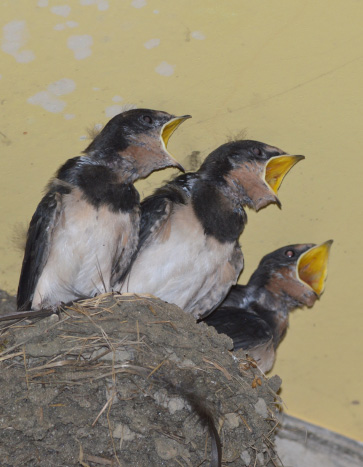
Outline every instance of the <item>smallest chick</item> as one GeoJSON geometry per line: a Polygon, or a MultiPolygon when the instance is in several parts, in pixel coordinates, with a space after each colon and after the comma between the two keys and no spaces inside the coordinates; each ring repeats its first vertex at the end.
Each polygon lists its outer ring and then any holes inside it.
{"type": "Polygon", "coordinates": [[[276,349],[287,331],[290,311],[305,306],[312,307],[323,291],[326,278],[329,253],[333,241],[330,240],[318,246],[311,244],[296,244],[283,247],[263,257],[258,267],[252,275],[247,285],[239,285],[233,286],[222,304],[210,315],[203,322],[215,328],[218,333],[226,334],[233,340],[234,350],[242,349],[255,360],[260,369],[265,373],[272,369],[276,356],[276,349]]]}

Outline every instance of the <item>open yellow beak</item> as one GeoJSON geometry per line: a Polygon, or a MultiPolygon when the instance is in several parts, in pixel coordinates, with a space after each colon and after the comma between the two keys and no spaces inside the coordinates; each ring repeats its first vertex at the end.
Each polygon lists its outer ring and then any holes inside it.
{"type": "Polygon", "coordinates": [[[168,142],[171,136],[181,123],[182,123],[187,119],[191,118],[190,114],[185,116],[179,117],[174,118],[168,122],[164,125],[161,131],[161,137],[165,147],[166,150],[168,143],[168,142]]]}
{"type": "Polygon", "coordinates": [[[270,187],[275,194],[276,195],[281,184],[285,176],[294,165],[301,160],[305,158],[305,156],[299,155],[283,155],[272,157],[267,163],[265,169],[265,173],[264,177],[266,182],[270,187]]]}
{"type": "Polygon", "coordinates": [[[163,148],[165,151],[169,156],[174,166],[178,167],[181,171],[185,172],[185,171],[181,164],[178,163],[167,150],[167,145],[170,138],[173,133],[182,122],[183,122],[187,119],[191,118],[191,116],[190,115],[186,115],[181,117],[176,117],[172,119],[163,126],[161,132],[161,140],[163,148]]]}
{"type": "Polygon", "coordinates": [[[297,264],[297,271],[299,279],[310,287],[319,297],[322,293],[324,289],[324,286],[327,275],[327,268],[330,249],[334,240],[330,240],[320,245],[313,247],[308,250],[303,254],[300,257],[297,264]]]}

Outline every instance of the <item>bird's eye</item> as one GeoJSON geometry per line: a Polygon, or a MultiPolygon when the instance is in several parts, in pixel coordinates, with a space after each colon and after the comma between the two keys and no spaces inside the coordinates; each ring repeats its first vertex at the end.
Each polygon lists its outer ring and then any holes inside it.
{"type": "Polygon", "coordinates": [[[261,150],[259,148],[255,147],[254,149],[253,147],[253,153],[257,156],[261,155],[261,150]]]}
{"type": "Polygon", "coordinates": [[[152,124],[153,122],[152,118],[148,115],[145,115],[142,117],[145,122],[149,124],[152,124]]]}
{"type": "Polygon", "coordinates": [[[288,250],[286,251],[285,252],[285,256],[288,256],[286,257],[291,258],[295,256],[295,252],[292,250],[288,250]]]}

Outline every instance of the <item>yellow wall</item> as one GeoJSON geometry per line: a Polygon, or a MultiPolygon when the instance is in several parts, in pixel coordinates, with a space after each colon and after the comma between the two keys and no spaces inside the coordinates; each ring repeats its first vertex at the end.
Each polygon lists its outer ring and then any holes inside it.
{"type": "MultiPolygon", "coordinates": [[[[280,191],[283,209],[272,206],[257,214],[250,212],[248,225],[242,239],[247,266],[241,280],[245,282],[263,254],[289,243],[334,240],[326,292],[319,303],[311,310],[299,310],[292,315],[290,332],[280,347],[274,371],[283,377],[283,396],[289,413],[358,439],[363,439],[362,302],[362,145],[363,60],[362,41],[363,3],[355,0],[259,0],[197,0],[84,0],[65,1],[10,0],[1,2],[0,101],[1,192],[0,287],[15,291],[22,255],[14,249],[12,242],[14,227],[29,221],[48,179],[66,158],[76,155],[86,146],[86,127],[105,122],[123,104],[162,109],[177,114],[192,113],[193,120],[186,122],[171,139],[170,149],[190,169],[190,152],[200,150],[202,158],[232,135],[244,129],[248,137],[276,145],[292,153],[305,154],[306,158],[288,175],[280,191]]],[[[146,195],[155,184],[175,173],[169,169],[147,180],[140,188],[146,195]]]]}

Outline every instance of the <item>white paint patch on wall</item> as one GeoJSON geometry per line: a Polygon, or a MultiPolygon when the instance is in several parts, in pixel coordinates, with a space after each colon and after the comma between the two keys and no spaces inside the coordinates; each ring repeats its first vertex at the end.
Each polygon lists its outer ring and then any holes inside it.
{"type": "Polygon", "coordinates": [[[131,5],[132,6],[135,8],[139,9],[145,7],[147,3],[146,0],[132,0],[131,5]]]}
{"type": "Polygon", "coordinates": [[[109,7],[108,1],[104,0],[99,0],[97,3],[98,10],[103,11],[107,10],[109,7]]]}
{"type": "Polygon", "coordinates": [[[48,111],[52,113],[59,113],[63,111],[66,106],[66,102],[59,99],[48,91],[42,91],[27,99],[28,103],[35,105],[41,106],[43,109],[48,111]]]}
{"type": "Polygon", "coordinates": [[[144,47],[148,49],[151,49],[155,47],[159,46],[160,42],[160,39],[154,38],[156,39],[151,39],[144,43],[144,47]]]}
{"type": "Polygon", "coordinates": [[[63,78],[53,83],[49,84],[48,89],[48,91],[52,93],[57,96],[68,94],[74,91],[76,87],[76,83],[72,80],[67,78],[63,78]]]}
{"type": "MultiPolygon", "coordinates": [[[[53,83],[49,84],[46,91],[42,91],[28,98],[27,102],[31,104],[40,106],[44,109],[52,113],[59,113],[63,111],[66,106],[66,102],[62,100],[58,99],[59,96],[68,94],[74,91],[76,87],[75,81],[67,78],[63,78],[53,83]]],[[[65,114],[69,116],[73,114],[65,114]]],[[[65,116],[66,120],[68,118],[65,116]]]]}
{"type": "Polygon", "coordinates": [[[163,76],[170,76],[174,74],[175,65],[168,64],[166,61],[162,61],[155,69],[155,71],[159,74],[163,76]]]}
{"type": "Polygon", "coordinates": [[[78,26],[79,25],[77,22],[73,21],[68,21],[65,23],[60,23],[54,26],[53,29],[59,31],[66,29],[67,27],[69,28],[73,28],[78,26]]]}
{"type": "Polygon", "coordinates": [[[49,2],[47,1],[49,0],[38,0],[37,6],[40,7],[47,7],[49,2]]]}
{"type": "Polygon", "coordinates": [[[57,15],[64,16],[62,17],[66,17],[70,14],[71,10],[71,7],[68,5],[59,5],[51,8],[51,12],[57,15]]]}
{"type": "Polygon", "coordinates": [[[74,56],[77,60],[81,60],[86,58],[92,54],[91,47],[93,43],[93,38],[89,35],[74,35],[69,37],[67,42],[68,48],[72,50],[74,54],[74,56]]]}
{"type": "Polygon", "coordinates": [[[117,95],[115,95],[112,99],[113,102],[121,102],[123,99],[121,96],[117,95]]]}
{"type": "Polygon", "coordinates": [[[70,120],[76,117],[75,116],[74,114],[64,114],[64,118],[67,120],[70,120]]]}
{"type": "Polygon", "coordinates": [[[2,49],[4,52],[13,56],[17,62],[22,63],[27,63],[33,61],[35,57],[34,53],[30,50],[21,50],[25,45],[28,41],[29,35],[26,25],[26,22],[22,20],[15,20],[6,24],[3,28],[3,32],[2,49]]]}
{"type": "Polygon", "coordinates": [[[99,11],[104,11],[108,9],[109,8],[109,4],[107,0],[80,0],[80,4],[86,6],[96,4],[99,11]]]}
{"type": "Polygon", "coordinates": [[[205,39],[205,35],[202,32],[198,31],[194,31],[191,33],[191,37],[197,40],[203,40],[205,39]]]}

